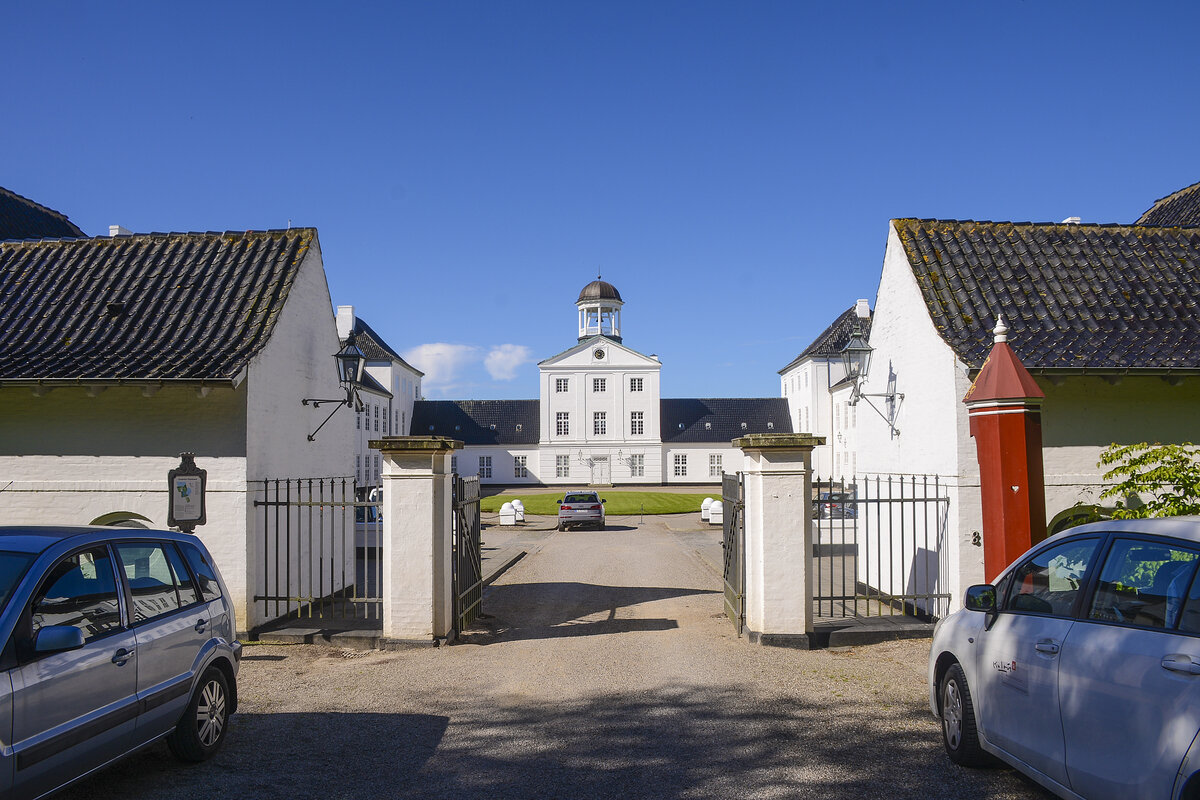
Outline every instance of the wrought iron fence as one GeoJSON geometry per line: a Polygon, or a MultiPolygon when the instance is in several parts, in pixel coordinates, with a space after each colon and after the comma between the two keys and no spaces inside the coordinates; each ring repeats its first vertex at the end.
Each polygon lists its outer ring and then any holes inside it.
{"type": "Polygon", "coordinates": [[[738,635],[743,632],[745,617],[745,543],[744,526],[744,496],[743,477],[741,472],[734,474],[723,474],[722,481],[723,566],[724,604],[726,614],[734,624],[738,635]]]}
{"type": "Polygon", "coordinates": [[[950,570],[945,543],[950,497],[938,475],[874,476],[814,480],[812,501],[814,613],[818,618],[904,614],[932,620],[947,614],[951,595],[946,590],[950,570]]]}
{"type": "Polygon", "coordinates": [[[256,552],[257,567],[255,601],[260,619],[303,618],[357,618],[382,621],[382,519],[378,500],[358,501],[353,478],[270,479],[262,481],[253,505],[262,511],[256,552]]]}
{"type": "Polygon", "coordinates": [[[452,478],[453,493],[452,572],[454,607],[454,627],[456,634],[462,632],[477,619],[481,611],[483,587],[482,574],[480,510],[480,485],[478,476],[464,478],[454,474],[452,478]]]}

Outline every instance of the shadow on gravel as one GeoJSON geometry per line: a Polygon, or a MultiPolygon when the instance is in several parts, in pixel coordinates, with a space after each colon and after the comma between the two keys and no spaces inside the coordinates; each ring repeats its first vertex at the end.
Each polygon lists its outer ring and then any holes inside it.
{"type": "Polygon", "coordinates": [[[58,800],[128,800],[132,798],[288,798],[344,798],[358,800],[397,797],[423,797],[421,773],[443,739],[449,723],[448,717],[419,714],[311,713],[257,714],[235,714],[224,748],[211,761],[196,765],[183,764],[172,757],[164,743],[153,746],[53,796],[58,800]]]}
{"type": "Polygon", "coordinates": [[[490,800],[604,798],[669,800],[690,798],[788,798],[915,800],[1044,800],[1051,796],[1008,770],[965,770],[947,761],[928,710],[917,703],[894,704],[861,698],[848,684],[846,696],[803,701],[790,691],[765,693],[742,687],[696,684],[651,690],[612,691],[572,700],[472,693],[467,686],[439,710],[448,716],[417,714],[314,713],[248,714],[237,716],[225,749],[210,763],[189,767],[176,763],[162,746],[128,760],[57,797],[67,800],[192,800],[203,797],[368,800],[376,798],[486,798],[490,800]]]}
{"type": "Polygon", "coordinates": [[[504,641],[598,635],[639,631],[660,631],[678,628],[677,620],[651,617],[618,617],[618,609],[671,598],[719,593],[713,590],[684,588],[611,586],[573,582],[544,582],[520,584],[492,584],[484,594],[484,614],[472,628],[457,637],[461,643],[486,644],[504,641]],[[604,614],[603,620],[593,618],[604,614]]]}

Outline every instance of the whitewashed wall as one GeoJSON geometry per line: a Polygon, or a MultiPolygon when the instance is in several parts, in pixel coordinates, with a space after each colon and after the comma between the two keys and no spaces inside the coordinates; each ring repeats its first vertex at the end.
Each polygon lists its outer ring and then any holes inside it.
{"type": "MultiPolygon", "coordinates": [[[[251,592],[265,579],[265,513],[252,504],[266,479],[348,477],[353,475],[354,439],[354,413],[346,407],[336,413],[310,443],[307,438],[333,410],[331,406],[316,408],[301,405],[301,398],[336,398],[343,394],[332,354],[339,350],[333,310],[318,243],[306,253],[268,344],[251,360],[247,380],[247,479],[251,496],[247,501],[241,539],[242,580],[251,592]]],[[[251,606],[244,618],[247,629],[264,621],[264,609],[251,606]]],[[[323,541],[324,552],[332,552],[329,541],[323,541]]],[[[238,571],[230,558],[231,571],[238,571]]],[[[304,537],[303,529],[293,535],[304,537]]]]}
{"type": "Polygon", "coordinates": [[[662,483],[677,485],[697,484],[712,485],[721,483],[721,475],[710,475],[710,456],[717,455],[721,457],[722,472],[733,473],[743,469],[744,453],[730,444],[723,446],[719,443],[671,443],[666,446],[662,466],[662,483]],[[687,475],[683,477],[674,475],[675,459],[676,455],[687,456],[687,475]]]}
{"type": "MultiPolygon", "coordinates": [[[[953,595],[952,608],[960,603],[963,588],[983,578],[983,547],[974,544],[973,534],[980,532],[982,520],[979,504],[979,473],[965,407],[961,401],[970,385],[966,369],[935,330],[899,238],[890,226],[869,344],[874,350],[869,375],[862,388],[865,393],[885,393],[891,375],[895,374],[897,391],[903,394],[894,423],[900,434],[893,437],[886,422],[861,399],[857,414],[857,470],[859,474],[938,475],[943,479],[950,502],[944,542],[949,568],[945,588],[953,595]]],[[[888,409],[882,397],[869,398],[885,415],[888,409]]],[[[994,322],[980,321],[989,328],[994,322]]]]}
{"type": "Polygon", "coordinates": [[[458,474],[465,477],[480,476],[481,484],[522,485],[538,484],[543,467],[540,460],[539,449],[536,445],[470,445],[454,452],[452,458],[458,474]],[[526,460],[527,477],[521,478],[514,476],[514,459],[518,456],[523,456],[526,460]],[[491,457],[492,473],[490,478],[480,475],[480,457],[491,457]]]}

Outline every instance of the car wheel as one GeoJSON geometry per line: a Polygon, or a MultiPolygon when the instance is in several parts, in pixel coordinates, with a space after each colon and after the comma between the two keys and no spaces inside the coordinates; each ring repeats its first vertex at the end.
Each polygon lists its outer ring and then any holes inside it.
{"type": "Polygon", "coordinates": [[[943,677],[940,689],[943,741],[948,757],[957,764],[965,766],[983,766],[990,762],[990,758],[980,745],[972,699],[965,675],[960,665],[955,662],[947,671],[943,677]]]}
{"type": "Polygon", "coordinates": [[[219,750],[224,741],[228,728],[230,691],[225,674],[217,667],[210,667],[203,675],[175,729],[168,738],[169,747],[175,756],[181,760],[195,762],[207,760],[219,750]]]}
{"type": "Polygon", "coordinates": [[[566,528],[565,524],[560,522],[557,527],[557,530],[561,532],[566,530],[566,528]]]}

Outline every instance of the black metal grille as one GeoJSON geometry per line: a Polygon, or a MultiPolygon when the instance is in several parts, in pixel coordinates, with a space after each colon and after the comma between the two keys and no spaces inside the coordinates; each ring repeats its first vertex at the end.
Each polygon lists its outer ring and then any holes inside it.
{"type": "Polygon", "coordinates": [[[905,614],[926,619],[938,619],[948,611],[950,596],[945,590],[949,568],[945,543],[949,506],[948,492],[937,476],[912,475],[904,476],[861,476],[832,480],[814,480],[812,500],[814,613],[817,618],[905,614]]]}
{"type": "Polygon", "coordinates": [[[745,578],[744,510],[742,473],[722,475],[723,531],[723,568],[725,612],[734,624],[739,637],[743,631],[745,615],[744,610],[745,578]]]}
{"type": "Polygon", "coordinates": [[[480,525],[480,486],[478,477],[462,478],[455,473],[452,477],[453,499],[452,571],[455,623],[455,633],[460,633],[472,624],[480,614],[483,588],[480,525]]]}
{"type": "Polygon", "coordinates": [[[262,511],[257,560],[255,601],[260,619],[276,620],[289,617],[326,619],[356,618],[382,621],[382,525],[378,502],[357,502],[354,481],[350,478],[316,478],[308,479],[273,479],[262,481],[253,504],[262,511]]]}

